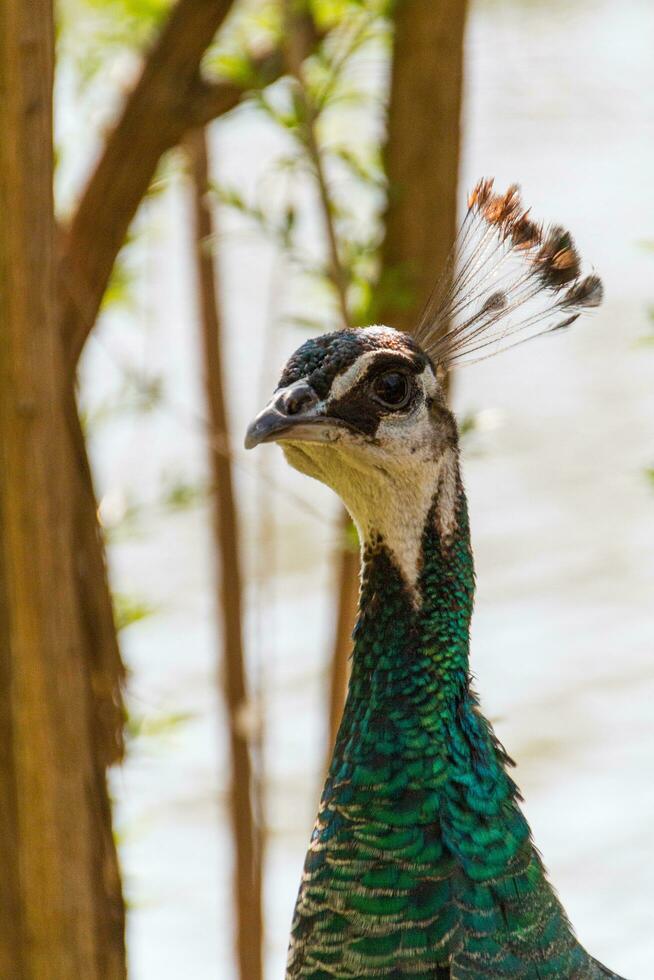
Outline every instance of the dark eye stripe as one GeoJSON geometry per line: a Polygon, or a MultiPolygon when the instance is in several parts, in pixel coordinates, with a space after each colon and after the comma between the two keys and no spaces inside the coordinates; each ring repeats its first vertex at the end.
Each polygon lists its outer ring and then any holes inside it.
{"type": "Polygon", "coordinates": [[[337,399],[328,400],[328,414],[347,422],[363,434],[370,436],[375,435],[381,421],[388,415],[389,409],[371,398],[370,385],[375,377],[393,370],[405,373],[409,372],[416,377],[424,371],[427,361],[418,355],[414,358],[390,352],[383,352],[373,360],[364,374],[354,383],[352,387],[337,399]]]}

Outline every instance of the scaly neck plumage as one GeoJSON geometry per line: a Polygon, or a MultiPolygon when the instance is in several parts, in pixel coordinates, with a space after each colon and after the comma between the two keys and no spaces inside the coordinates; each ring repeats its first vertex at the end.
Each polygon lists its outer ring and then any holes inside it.
{"type": "Polygon", "coordinates": [[[362,549],[362,581],[358,620],[355,628],[352,670],[349,692],[339,743],[348,742],[354,749],[348,734],[351,725],[356,726],[363,704],[372,728],[367,731],[359,750],[366,752],[365,742],[377,736],[375,720],[387,727],[397,712],[403,715],[402,731],[419,729],[432,738],[454,712],[468,681],[469,630],[474,594],[474,569],[470,542],[467,506],[457,469],[447,476],[455,481],[455,488],[440,481],[435,485],[422,530],[415,529],[421,538],[419,570],[415,582],[409,582],[382,534],[370,534],[362,549]]]}
{"type": "Polygon", "coordinates": [[[528,978],[554,976],[593,980],[615,976],[590,957],[577,940],[547,878],[518,803],[519,794],[506,769],[510,762],[477,704],[468,675],[469,629],[474,593],[474,575],[465,498],[457,472],[456,494],[439,480],[422,531],[420,571],[412,588],[383,537],[370,535],[364,548],[360,612],[355,631],[352,672],[346,705],[323,795],[296,909],[287,977],[339,976],[371,977],[405,975],[528,978]]]}

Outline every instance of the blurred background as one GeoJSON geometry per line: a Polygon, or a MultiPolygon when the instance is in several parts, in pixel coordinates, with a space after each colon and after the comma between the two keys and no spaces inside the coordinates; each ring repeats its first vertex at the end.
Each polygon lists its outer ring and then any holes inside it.
{"type": "MultiPolygon", "coordinates": [[[[271,393],[286,358],[307,336],[348,323],[409,323],[439,269],[468,191],[480,176],[494,176],[500,190],[517,180],[534,215],[571,228],[583,259],[605,280],[606,302],[571,330],[454,373],[450,397],[464,429],[464,463],[478,576],[472,664],[483,707],[513,758],[534,836],[579,936],[594,955],[631,980],[653,976],[654,684],[654,319],[654,8],[645,0],[486,0],[389,3],[382,0],[317,0],[299,12],[267,0],[235,0],[216,37],[197,41],[202,24],[176,34],[208,78],[177,137],[163,138],[163,153],[130,229],[80,362],[78,393],[105,540],[126,682],[126,753],[109,777],[125,894],[129,971],[134,980],[260,980],[235,940],[239,916],[246,946],[261,946],[264,977],[282,977],[290,919],[341,696],[356,565],[355,543],[333,495],[287,468],[276,446],[244,454],[243,429],[271,393]],[[256,872],[236,886],[249,861],[256,872]],[[394,176],[408,185],[394,198],[394,176]]],[[[57,212],[70,222],[111,144],[112,132],[171,16],[170,0],[60,0],[55,94],[57,212]]],[[[138,115],[95,193],[109,196],[114,213],[131,194],[119,163],[138,157],[138,115]]],[[[105,234],[90,210],[88,239],[105,234]]]]}

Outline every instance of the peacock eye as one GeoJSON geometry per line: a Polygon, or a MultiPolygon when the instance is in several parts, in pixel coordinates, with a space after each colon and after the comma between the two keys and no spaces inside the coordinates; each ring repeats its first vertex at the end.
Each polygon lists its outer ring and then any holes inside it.
{"type": "Polygon", "coordinates": [[[376,377],[372,386],[373,394],[376,400],[386,407],[398,410],[406,407],[410,399],[411,391],[409,379],[406,374],[395,371],[388,371],[376,377]]]}

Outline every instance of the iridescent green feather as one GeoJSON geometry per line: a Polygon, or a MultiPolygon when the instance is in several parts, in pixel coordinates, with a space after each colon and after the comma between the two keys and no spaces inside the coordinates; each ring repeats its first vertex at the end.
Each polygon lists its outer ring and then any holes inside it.
{"type": "Polygon", "coordinates": [[[547,878],[519,805],[519,793],[507,771],[510,761],[478,708],[468,674],[469,628],[473,602],[474,575],[465,498],[461,489],[458,505],[458,530],[452,541],[442,542],[437,531],[436,500],[425,526],[418,609],[382,540],[369,547],[364,557],[363,585],[348,698],[308,855],[295,912],[287,977],[317,980],[377,977],[424,980],[428,978],[599,978],[616,976],[593,960],[578,942],[547,878]]]}

